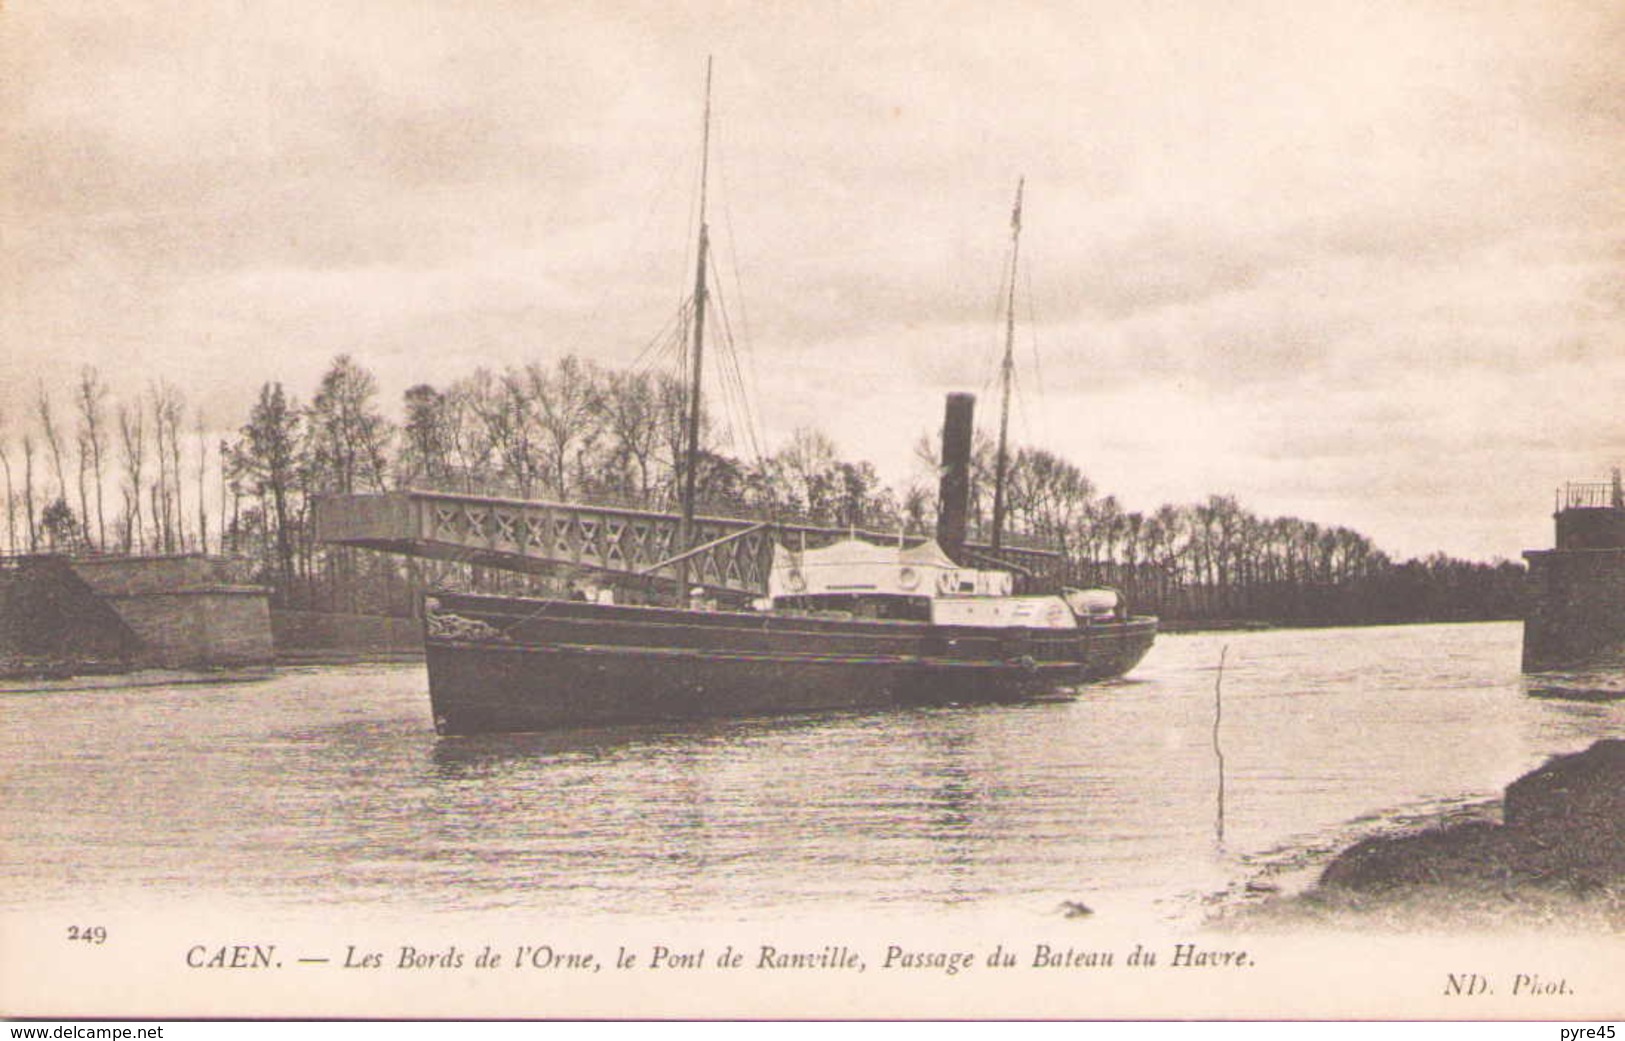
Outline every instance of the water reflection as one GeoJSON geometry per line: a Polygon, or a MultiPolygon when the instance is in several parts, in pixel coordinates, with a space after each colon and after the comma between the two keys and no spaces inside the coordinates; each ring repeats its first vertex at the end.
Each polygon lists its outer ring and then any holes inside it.
{"type": "MultiPolygon", "coordinates": [[[[1031,749],[1007,754],[1007,735],[1031,723],[1020,707],[983,706],[535,734],[437,740],[425,786],[442,791],[431,797],[428,818],[441,820],[476,811],[490,830],[531,834],[568,832],[597,843],[596,862],[571,868],[605,889],[645,890],[656,884],[679,906],[701,906],[731,885],[764,894],[789,882],[803,892],[775,896],[796,899],[851,883],[865,873],[878,876],[881,900],[889,882],[900,896],[951,905],[986,897],[988,863],[1012,855],[1004,846],[1023,832],[1055,832],[1046,802],[1023,806],[1030,785],[1014,784],[998,795],[1000,777],[1043,764],[1031,749]],[[473,790],[481,800],[477,809],[462,804],[473,790]]],[[[565,870],[567,850],[548,852],[554,869],[565,870]]]]}
{"type": "Polygon", "coordinates": [[[1529,697],[1576,701],[1612,701],[1625,700],[1625,670],[1609,669],[1591,669],[1572,671],[1549,671],[1524,674],[1520,682],[1529,697]]]}
{"type": "Polygon", "coordinates": [[[1225,846],[1224,822],[1225,818],[1225,763],[1221,740],[1221,729],[1223,718],[1223,698],[1222,687],[1225,660],[1229,649],[1227,645],[1221,648],[1215,677],[1212,736],[1212,744],[1216,765],[1215,847],[1222,856],[1225,846]]]}
{"type": "MultiPolygon", "coordinates": [[[[944,709],[933,722],[941,724],[926,731],[917,749],[921,785],[925,794],[925,835],[929,862],[943,874],[938,898],[945,904],[964,903],[979,893],[974,881],[977,849],[978,810],[983,795],[982,780],[974,769],[974,734],[965,716],[975,710],[944,709]]],[[[897,822],[906,828],[910,821],[897,822]]]]}
{"type": "Polygon", "coordinates": [[[731,742],[757,735],[827,726],[841,715],[773,717],[744,720],[711,720],[573,728],[544,732],[447,737],[434,739],[433,760],[445,779],[460,779],[471,774],[486,775],[516,761],[546,761],[586,756],[596,758],[623,756],[638,748],[650,746],[668,748],[731,742]]]}

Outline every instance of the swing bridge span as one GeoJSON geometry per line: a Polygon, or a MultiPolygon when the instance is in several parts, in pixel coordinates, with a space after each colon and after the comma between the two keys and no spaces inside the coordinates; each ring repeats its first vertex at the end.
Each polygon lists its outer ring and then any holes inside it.
{"type": "MultiPolygon", "coordinates": [[[[315,536],[324,543],[469,564],[480,567],[541,575],[590,575],[599,582],[633,582],[674,587],[685,564],[687,584],[715,593],[764,596],[776,542],[792,548],[821,546],[852,535],[877,543],[918,544],[925,537],[739,518],[695,517],[688,550],[680,549],[681,518],[678,514],[621,507],[507,498],[439,491],[410,490],[384,493],[322,496],[315,501],[315,536]]],[[[1052,551],[1005,545],[995,557],[989,547],[968,542],[963,549],[978,565],[1007,567],[1021,576],[1057,575],[1063,559],[1052,551]]]]}

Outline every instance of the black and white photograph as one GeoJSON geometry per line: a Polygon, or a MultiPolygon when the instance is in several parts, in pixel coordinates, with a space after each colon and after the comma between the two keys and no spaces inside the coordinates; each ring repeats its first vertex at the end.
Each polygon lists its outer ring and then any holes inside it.
{"type": "Polygon", "coordinates": [[[1449,1021],[1609,1022],[1625,1014],[1625,9],[1603,0],[1017,0],[1011,3],[490,0],[65,0],[0,8],[0,981],[0,1015],[11,1019],[1449,1021]]]}

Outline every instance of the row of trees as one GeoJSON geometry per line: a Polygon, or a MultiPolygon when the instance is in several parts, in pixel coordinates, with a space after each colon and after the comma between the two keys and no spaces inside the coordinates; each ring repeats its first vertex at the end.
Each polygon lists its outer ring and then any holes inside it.
{"type": "Polygon", "coordinates": [[[0,467],[5,483],[5,541],[9,553],[53,551],[178,552],[207,548],[211,536],[203,489],[210,471],[209,447],[203,413],[193,412],[190,432],[185,396],[166,380],[153,383],[139,400],[113,406],[107,385],[95,368],[86,366],[73,389],[71,407],[66,413],[43,383],[37,383],[31,409],[33,423],[25,427],[19,439],[20,457],[15,464],[8,439],[0,438],[0,467]],[[195,455],[182,447],[193,433],[198,441],[195,455]],[[195,526],[187,512],[195,505],[195,526]]]}
{"type": "MultiPolygon", "coordinates": [[[[508,493],[518,497],[619,503],[653,509],[674,509],[682,481],[687,388],[676,378],[661,374],[609,370],[569,355],[550,368],[535,364],[495,372],[483,369],[442,389],[422,383],[407,390],[394,479],[400,485],[508,493]]],[[[821,432],[801,428],[782,451],[748,462],[728,454],[714,423],[703,423],[696,477],[697,495],[707,510],[791,517],[827,525],[897,527],[898,504],[870,463],[842,461],[832,441],[821,432]]]]}
{"type": "MultiPolygon", "coordinates": [[[[315,495],[420,487],[672,509],[682,482],[685,390],[679,380],[654,373],[609,370],[577,357],[474,373],[442,387],[422,383],[406,390],[399,423],[384,413],[374,376],[346,355],[334,360],[306,405],[277,383],[264,385],[237,434],[210,446],[201,414],[193,413],[195,444],[184,452],[186,406],[178,388],[155,383],[138,403],[111,407],[100,375],[86,368],[76,389],[73,423],[61,420],[45,388],[38,388],[33,429],[22,434],[22,474],[16,484],[4,443],[8,536],[11,550],[90,549],[123,552],[208,550],[238,557],[289,605],[394,608],[410,600],[400,588],[414,565],[322,547],[314,541],[310,513],[315,495]],[[212,535],[207,503],[212,498],[218,512],[212,535]]],[[[1259,518],[1229,495],[1141,514],[1102,493],[1076,465],[1044,449],[1021,448],[1011,461],[1006,495],[1012,542],[1029,541],[1059,550],[1073,581],[1123,587],[1135,603],[1173,618],[1335,622],[1516,616],[1523,571],[1516,563],[1478,564],[1441,556],[1396,563],[1358,532],[1294,518],[1259,518]]],[[[820,430],[798,429],[779,451],[746,459],[733,451],[716,424],[706,424],[695,478],[704,511],[884,532],[931,533],[936,515],[937,437],[920,436],[915,473],[899,487],[887,487],[869,462],[844,458],[820,430]]],[[[991,441],[978,436],[972,459],[970,518],[973,537],[984,536],[991,505],[994,462],[991,441]]]]}
{"type": "MultiPolygon", "coordinates": [[[[1059,549],[1074,583],[1110,585],[1125,590],[1134,604],[1176,619],[1249,619],[1299,623],[1387,622],[1518,617],[1521,609],[1524,567],[1505,561],[1488,564],[1458,560],[1439,553],[1422,560],[1394,561],[1366,536],[1344,526],[1326,526],[1294,517],[1259,517],[1232,496],[1215,495],[1193,505],[1163,505],[1151,513],[1125,510],[1113,495],[1103,495],[1077,466],[1045,449],[1019,448],[1009,467],[1007,500],[1013,527],[1038,544],[1059,549]]],[[[972,454],[972,529],[986,535],[996,453],[990,441],[978,437],[972,454]]],[[[932,438],[922,438],[916,452],[923,462],[936,466],[932,438]]],[[[924,513],[934,512],[935,502],[922,486],[924,513]]]]}

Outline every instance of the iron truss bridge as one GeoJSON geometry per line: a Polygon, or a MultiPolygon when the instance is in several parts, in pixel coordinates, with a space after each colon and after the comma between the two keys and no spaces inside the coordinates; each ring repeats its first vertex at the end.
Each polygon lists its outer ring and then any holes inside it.
{"type": "MultiPolygon", "coordinates": [[[[712,591],[755,596],[765,595],[775,541],[794,547],[816,547],[853,534],[877,543],[896,542],[898,535],[731,518],[696,517],[691,549],[684,553],[677,544],[681,518],[676,514],[611,507],[414,490],[376,494],[319,496],[314,507],[316,536],[322,542],[526,573],[557,575],[591,573],[603,580],[618,578],[666,584],[678,582],[680,565],[687,563],[687,583],[712,591]]],[[[1033,575],[1053,574],[1060,567],[1060,555],[1050,551],[1004,547],[996,562],[1033,575]]],[[[995,562],[985,547],[969,544],[973,563],[987,567],[995,562]]]]}

